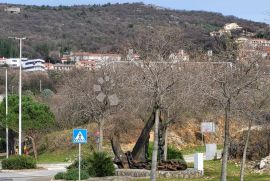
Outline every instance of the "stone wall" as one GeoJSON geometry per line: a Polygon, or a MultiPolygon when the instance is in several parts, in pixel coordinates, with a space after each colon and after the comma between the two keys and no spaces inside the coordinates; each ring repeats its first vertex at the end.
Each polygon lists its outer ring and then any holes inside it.
{"type": "MultiPolygon", "coordinates": [[[[203,176],[203,172],[201,171],[199,171],[193,168],[188,168],[187,170],[179,171],[158,171],[157,175],[158,175],[159,178],[198,178],[203,176]]],[[[150,170],[134,169],[117,169],[116,172],[116,176],[121,176],[138,177],[149,177],[150,175],[150,170]]]]}

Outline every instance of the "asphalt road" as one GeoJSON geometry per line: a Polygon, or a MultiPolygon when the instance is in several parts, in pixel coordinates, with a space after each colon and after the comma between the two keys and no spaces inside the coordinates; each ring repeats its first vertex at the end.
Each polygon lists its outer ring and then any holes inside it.
{"type": "Polygon", "coordinates": [[[32,170],[25,170],[11,171],[1,170],[0,173],[0,181],[50,181],[56,173],[61,172],[66,170],[65,167],[69,164],[38,164],[38,167],[42,169],[32,170]]]}

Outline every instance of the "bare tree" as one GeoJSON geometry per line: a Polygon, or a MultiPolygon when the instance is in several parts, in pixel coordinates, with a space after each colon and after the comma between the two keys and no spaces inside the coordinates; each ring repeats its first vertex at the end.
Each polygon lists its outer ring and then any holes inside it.
{"type": "Polygon", "coordinates": [[[239,106],[241,115],[243,115],[244,119],[248,119],[248,126],[246,136],[244,140],[245,141],[242,159],[241,163],[240,176],[240,181],[244,181],[244,173],[247,154],[247,149],[248,149],[251,132],[252,125],[255,124],[257,125],[261,123],[265,119],[263,115],[270,108],[267,104],[270,98],[269,89],[269,85],[268,78],[262,75],[257,81],[255,85],[251,87],[251,89],[245,91],[243,96],[241,96],[241,102],[240,100],[238,104],[239,106]]]}
{"type": "Polygon", "coordinates": [[[175,63],[169,58],[172,53],[178,51],[179,47],[176,45],[180,42],[179,36],[180,32],[166,30],[160,31],[156,31],[153,29],[148,30],[148,31],[141,33],[139,37],[138,35],[132,45],[136,53],[140,54],[141,61],[139,61],[136,70],[136,74],[130,77],[137,83],[134,88],[140,90],[145,95],[144,98],[147,102],[148,107],[152,110],[149,118],[140,136],[133,149],[132,154],[133,158],[137,159],[145,157],[146,147],[149,140],[149,135],[152,128],[154,125],[154,142],[152,158],[151,171],[150,180],[156,180],[156,172],[158,164],[158,151],[161,160],[165,160],[164,153],[164,149],[165,143],[164,138],[169,120],[165,120],[167,109],[172,103],[176,87],[181,78],[179,64],[175,63]]]}
{"type": "Polygon", "coordinates": [[[116,94],[118,90],[117,86],[117,82],[114,80],[113,73],[108,66],[104,68],[94,72],[81,70],[75,70],[72,72],[68,73],[65,83],[61,92],[62,96],[66,97],[66,102],[63,108],[65,113],[70,114],[71,125],[76,126],[91,122],[98,123],[99,133],[98,151],[102,151],[103,139],[103,131],[106,120],[109,116],[111,114],[116,110],[119,103],[119,99],[116,94]]]}
{"type": "Polygon", "coordinates": [[[234,64],[223,64],[226,66],[214,67],[209,67],[210,72],[209,77],[211,81],[207,83],[209,86],[210,90],[206,93],[209,97],[212,102],[215,102],[216,106],[222,110],[224,115],[224,146],[222,156],[222,161],[221,180],[226,181],[227,177],[227,171],[228,151],[230,140],[230,131],[231,117],[233,113],[237,112],[238,109],[237,102],[240,96],[243,92],[251,87],[255,84],[259,77],[259,73],[257,65],[258,65],[258,60],[254,59],[244,62],[239,61],[234,64]]]}

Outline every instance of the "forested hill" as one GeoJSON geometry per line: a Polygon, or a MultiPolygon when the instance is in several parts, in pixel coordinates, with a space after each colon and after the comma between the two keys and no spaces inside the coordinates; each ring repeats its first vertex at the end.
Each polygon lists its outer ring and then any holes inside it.
{"type": "Polygon", "coordinates": [[[13,5],[0,4],[0,38],[4,39],[9,36],[17,36],[22,35],[28,37],[25,48],[26,56],[35,57],[47,57],[49,52],[53,50],[59,50],[63,51],[68,50],[75,50],[102,52],[117,52],[123,50],[126,46],[126,42],[128,42],[137,30],[149,27],[156,27],[177,28],[182,30],[182,34],[183,44],[189,42],[187,49],[204,49],[211,46],[211,39],[208,32],[220,29],[226,23],[235,22],[251,32],[255,32],[265,28],[266,24],[254,22],[236,18],[231,16],[226,16],[216,13],[197,11],[185,11],[165,9],[140,3],[132,4],[113,4],[86,6],[73,6],[69,7],[63,6],[56,7],[42,6],[27,6],[15,5],[17,7],[21,8],[21,14],[12,14],[4,11],[4,9],[13,5]]]}

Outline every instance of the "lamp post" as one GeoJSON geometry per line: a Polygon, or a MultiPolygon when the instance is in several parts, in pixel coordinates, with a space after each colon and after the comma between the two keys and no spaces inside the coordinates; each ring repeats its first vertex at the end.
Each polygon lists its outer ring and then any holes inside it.
{"type": "MultiPolygon", "coordinates": [[[[6,122],[6,158],[10,157],[9,156],[9,132],[8,125],[6,122]]],[[[7,122],[8,110],[8,89],[7,85],[8,87],[7,80],[7,68],[6,70],[6,82],[5,80],[6,86],[6,120],[7,122]]]]}
{"type": "Polygon", "coordinates": [[[21,79],[22,63],[22,40],[24,40],[27,38],[25,37],[20,37],[22,38],[14,37],[7,37],[10,38],[14,39],[19,40],[20,46],[20,54],[19,71],[19,155],[23,154],[22,153],[22,94],[21,96],[22,92],[22,83],[21,79]]]}

